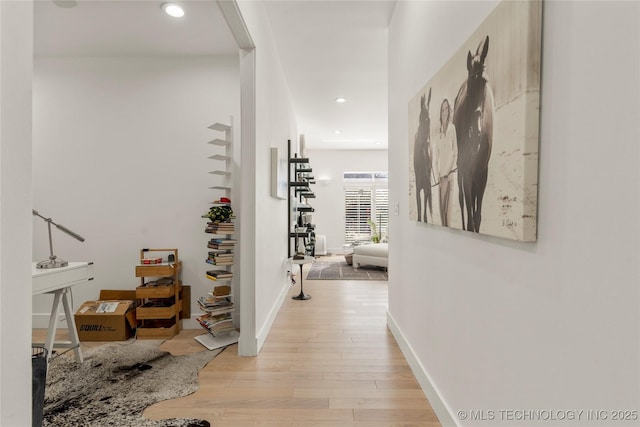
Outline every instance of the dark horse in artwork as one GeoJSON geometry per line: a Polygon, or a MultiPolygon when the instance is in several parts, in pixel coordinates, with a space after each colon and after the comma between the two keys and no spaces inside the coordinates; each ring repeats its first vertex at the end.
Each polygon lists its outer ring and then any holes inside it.
{"type": "Polygon", "coordinates": [[[485,61],[489,46],[488,35],[479,45],[474,55],[469,51],[467,59],[468,76],[461,86],[455,99],[453,123],[456,129],[457,136],[458,158],[457,162],[458,172],[459,201],[461,210],[462,222],[462,228],[469,231],[480,232],[481,214],[483,197],[487,183],[488,167],[492,146],[494,100],[492,90],[487,80],[485,61]],[[467,222],[465,228],[465,211],[467,216],[467,222]]]}
{"type": "Polygon", "coordinates": [[[425,103],[425,95],[421,95],[421,100],[418,129],[415,136],[414,145],[413,158],[416,188],[417,214],[417,220],[427,222],[427,204],[431,214],[432,210],[432,199],[430,175],[431,175],[431,164],[430,131],[429,104],[431,97],[431,89],[429,89],[428,98],[425,103]],[[421,193],[425,193],[422,198],[421,193]]]}

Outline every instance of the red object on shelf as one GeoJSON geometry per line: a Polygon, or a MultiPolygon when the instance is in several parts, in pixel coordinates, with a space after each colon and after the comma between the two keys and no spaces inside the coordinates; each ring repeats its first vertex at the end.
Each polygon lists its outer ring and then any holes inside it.
{"type": "Polygon", "coordinates": [[[158,258],[149,258],[141,259],[141,264],[146,264],[144,265],[153,264],[158,264],[162,263],[162,258],[160,257],[158,258]]]}

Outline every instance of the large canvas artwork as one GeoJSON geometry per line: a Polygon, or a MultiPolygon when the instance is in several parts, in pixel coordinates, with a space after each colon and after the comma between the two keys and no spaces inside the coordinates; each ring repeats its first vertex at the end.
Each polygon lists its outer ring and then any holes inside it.
{"type": "Polygon", "coordinates": [[[535,241],[537,237],[537,203],[538,133],[540,92],[542,1],[510,1],[502,1],[453,56],[424,86],[409,103],[409,182],[410,219],[468,231],[522,241],[535,241]]]}

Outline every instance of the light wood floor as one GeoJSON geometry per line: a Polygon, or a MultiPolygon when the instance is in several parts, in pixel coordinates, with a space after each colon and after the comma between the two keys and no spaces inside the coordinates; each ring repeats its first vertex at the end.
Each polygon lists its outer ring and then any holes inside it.
{"type": "MultiPolygon", "coordinates": [[[[143,416],[153,419],[176,418],[195,418],[207,420],[216,427],[441,427],[437,419],[391,334],[386,327],[387,283],[378,281],[304,281],[304,290],[313,297],[305,302],[286,298],[262,350],[258,357],[238,357],[236,345],[228,347],[199,373],[199,390],[192,395],[156,404],[146,409],[143,416]]],[[[202,334],[203,330],[183,330],[179,335],[160,346],[175,355],[207,350],[192,338],[202,334]]],[[[46,331],[34,330],[34,338],[43,339],[46,331]]],[[[289,296],[297,295],[300,289],[298,284],[290,289],[289,296]]],[[[102,343],[83,343],[82,347],[91,347],[102,343]]],[[[65,339],[63,331],[59,331],[60,339],[65,339]]]]}
{"type": "MultiPolygon", "coordinates": [[[[330,427],[356,426],[367,427],[439,427],[440,424],[386,325],[387,283],[372,281],[309,281],[304,282],[305,292],[313,296],[311,300],[299,301],[287,298],[258,357],[238,357],[236,345],[227,348],[201,371],[199,377],[200,387],[196,394],[150,406],[144,413],[145,417],[156,419],[178,417],[190,417],[208,420],[215,427],[330,427]]],[[[203,333],[199,331],[183,331],[179,336],[163,344],[163,349],[176,354],[203,349],[192,337],[203,333]]],[[[299,284],[290,289],[290,297],[299,293],[299,284]]]]}

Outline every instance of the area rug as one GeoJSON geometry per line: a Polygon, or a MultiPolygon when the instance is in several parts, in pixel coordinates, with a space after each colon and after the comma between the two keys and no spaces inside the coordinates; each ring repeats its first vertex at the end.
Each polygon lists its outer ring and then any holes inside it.
{"type": "Polygon", "coordinates": [[[311,265],[311,267],[305,279],[312,280],[388,280],[387,272],[381,267],[374,266],[362,265],[357,269],[354,269],[353,266],[347,264],[345,260],[339,261],[329,261],[315,260],[311,265]]]}
{"type": "Polygon", "coordinates": [[[209,421],[193,419],[148,420],[141,417],[144,409],[160,401],[181,397],[195,392],[198,388],[197,372],[223,350],[197,352],[186,355],[174,356],[157,348],[162,340],[134,340],[121,343],[110,343],[83,351],[84,361],[81,365],[74,358],[64,356],[53,359],[49,364],[45,390],[44,414],[42,426],[59,427],[100,427],[104,426],[133,427],[210,427],[209,421]]]}

